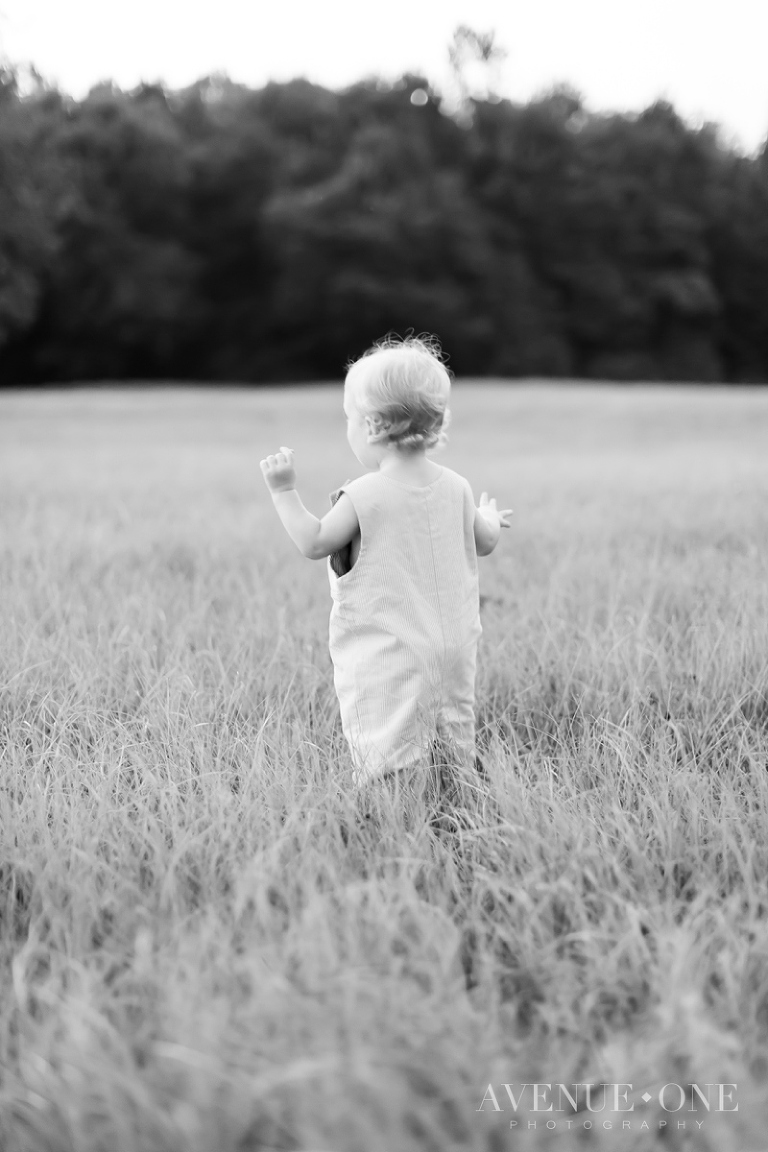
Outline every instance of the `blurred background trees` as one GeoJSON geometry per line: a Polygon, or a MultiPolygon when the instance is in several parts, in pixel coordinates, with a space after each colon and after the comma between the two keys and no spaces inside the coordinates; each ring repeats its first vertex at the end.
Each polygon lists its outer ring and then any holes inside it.
{"type": "MultiPolygon", "coordinates": [[[[441,336],[457,373],[663,380],[768,381],[768,151],[746,158],[727,145],[712,125],[694,130],[662,102],[637,115],[587,113],[578,94],[564,87],[522,106],[497,98],[491,85],[474,97],[457,81],[460,100],[450,112],[424,78],[409,75],[392,85],[371,80],[335,93],[300,80],[253,90],[213,76],[179,92],[146,85],[128,93],[104,84],[78,102],[40,82],[22,93],[13,71],[0,72],[0,377],[5,384],[108,379],[187,379],[261,382],[339,377],[345,362],[387,331],[430,330],[441,336]]],[[[469,55],[493,63],[493,42],[455,43],[457,69],[469,55]]]]}

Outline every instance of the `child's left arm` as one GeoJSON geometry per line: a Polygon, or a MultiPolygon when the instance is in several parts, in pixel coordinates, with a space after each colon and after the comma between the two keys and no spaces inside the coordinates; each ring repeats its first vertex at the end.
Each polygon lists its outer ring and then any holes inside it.
{"type": "Polygon", "coordinates": [[[359,522],[352,502],[344,492],[328,513],[320,520],[308,511],[302,502],[296,489],[296,475],[293,463],[293,450],[282,446],[279,452],[261,461],[260,466],[277,512],[288,534],[304,556],[313,559],[320,559],[340,550],[352,541],[359,530],[359,522]]]}
{"type": "Polygon", "coordinates": [[[512,509],[497,510],[495,497],[489,500],[488,496],[485,492],[481,494],[479,507],[476,508],[474,526],[475,543],[478,556],[484,556],[490,554],[495,548],[500,536],[501,529],[510,527],[509,518],[512,514],[512,509]]]}

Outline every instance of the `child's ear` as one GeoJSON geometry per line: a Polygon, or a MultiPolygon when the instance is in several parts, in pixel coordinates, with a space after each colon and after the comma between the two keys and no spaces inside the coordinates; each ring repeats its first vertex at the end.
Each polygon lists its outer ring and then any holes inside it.
{"type": "Polygon", "coordinates": [[[389,425],[382,421],[376,416],[365,416],[365,423],[367,434],[367,442],[371,444],[379,442],[385,438],[389,427],[389,425]]]}

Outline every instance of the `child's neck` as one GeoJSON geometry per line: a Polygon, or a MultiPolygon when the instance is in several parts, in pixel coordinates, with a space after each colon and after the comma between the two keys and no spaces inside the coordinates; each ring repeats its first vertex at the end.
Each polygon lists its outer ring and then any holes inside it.
{"type": "Polygon", "coordinates": [[[430,484],[440,474],[441,468],[428,458],[424,450],[417,450],[406,452],[394,448],[386,450],[379,463],[379,472],[407,484],[418,486],[430,484]]]}

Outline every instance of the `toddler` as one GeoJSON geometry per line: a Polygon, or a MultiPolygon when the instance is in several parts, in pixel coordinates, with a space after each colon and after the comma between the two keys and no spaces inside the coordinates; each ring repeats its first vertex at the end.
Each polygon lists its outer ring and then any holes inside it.
{"type": "Polygon", "coordinates": [[[499,510],[484,492],[476,508],[468,481],[431,460],[426,453],[444,440],[451,380],[435,340],[386,338],[349,367],[343,391],[348,443],[367,473],[342,487],[331,509],[320,521],[305,508],[297,492],[292,449],[285,448],[261,461],[262,472],[285,530],[305,557],[327,558],[333,601],[330,622],[330,648],[344,734],[349,745],[358,783],[420,767],[436,738],[447,744],[462,765],[475,766],[474,687],[477,645],[480,632],[477,556],[491,553],[512,510],[499,510]]]}

